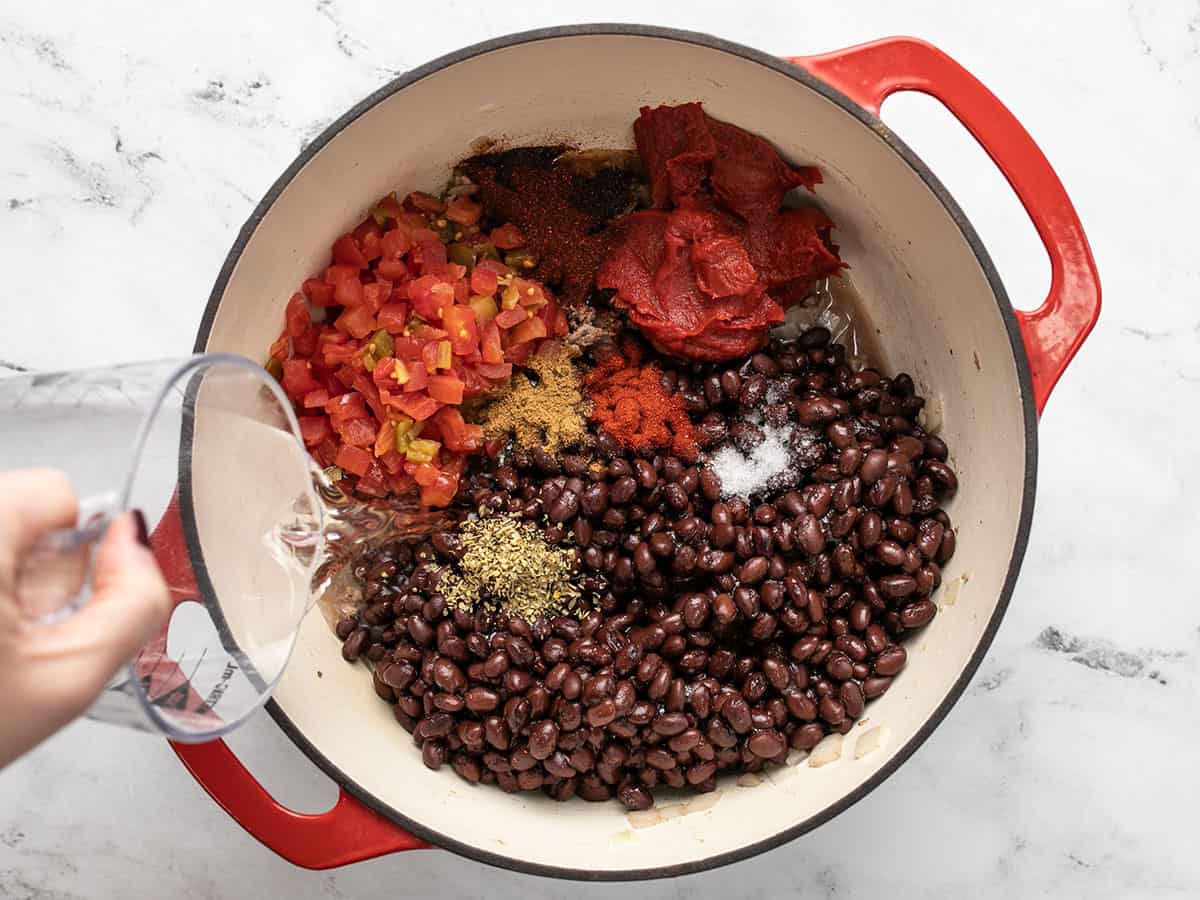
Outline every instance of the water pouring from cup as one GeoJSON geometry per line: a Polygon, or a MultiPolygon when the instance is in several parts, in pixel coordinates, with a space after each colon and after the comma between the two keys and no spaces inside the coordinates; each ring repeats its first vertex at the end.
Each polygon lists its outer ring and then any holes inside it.
{"type": "Polygon", "coordinates": [[[44,534],[17,567],[16,596],[26,618],[47,628],[71,616],[89,601],[95,549],[112,521],[125,510],[141,510],[148,524],[151,547],[170,591],[173,609],[169,622],[109,683],[87,716],[188,742],[205,741],[228,733],[265,703],[289,661],[301,620],[312,607],[322,570],[361,533],[362,506],[343,497],[308,457],[292,406],[272,376],[250,360],[222,353],[78,372],[28,374],[0,379],[0,417],[6,434],[0,448],[0,470],[48,466],[65,471],[81,501],[76,527],[44,534]]]}

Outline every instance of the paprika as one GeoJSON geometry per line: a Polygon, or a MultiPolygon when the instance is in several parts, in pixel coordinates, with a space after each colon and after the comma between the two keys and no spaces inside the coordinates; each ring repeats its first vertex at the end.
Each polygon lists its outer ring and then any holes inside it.
{"type": "Polygon", "coordinates": [[[666,450],[687,461],[693,461],[698,457],[699,447],[696,431],[688,416],[680,393],[668,393],[662,384],[662,373],[655,364],[640,366],[641,352],[636,346],[627,343],[624,352],[614,349],[600,360],[597,365],[586,377],[592,403],[592,419],[622,446],[632,450],[666,450]]]}

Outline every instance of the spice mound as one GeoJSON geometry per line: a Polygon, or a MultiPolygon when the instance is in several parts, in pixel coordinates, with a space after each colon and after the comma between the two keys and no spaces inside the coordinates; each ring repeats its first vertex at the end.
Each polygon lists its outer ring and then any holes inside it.
{"type": "Polygon", "coordinates": [[[577,566],[575,552],[568,548],[557,548],[548,544],[535,524],[501,515],[465,521],[458,533],[462,555],[456,568],[441,575],[440,587],[450,608],[470,611],[480,604],[498,607],[511,614],[530,620],[564,614],[576,614],[580,590],[573,580],[577,566]]]}
{"type": "Polygon", "coordinates": [[[667,449],[685,460],[694,461],[698,453],[697,435],[684,407],[680,393],[668,393],[662,385],[662,371],[655,365],[640,365],[641,354],[633,342],[627,342],[624,351],[611,350],[586,377],[593,405],[592,418],[621,446],[634,451],[667,449]]]}
{"type": "Polygon", "coordinates": [[[636,182],[628,169],[601,164],[599,158],[592,158],[590,168],[577,158],[572,162],[565,146],[520,148],[468,158],[459,164],[458,170],[479,186],[479,198],[492,214],[518,227],[527,243],[529,269],[542,281],[556,286],[567,308],[582,304],[592,287],[596,270],[612,242],[606,227],[610,220],[635,206],[636,182]]]}
{"type": "Polygon", "coordinates": [[[581,392],[580,376],[574,364],[575,349],[559,342],[550,342],[528,360],[526,366],[533,373],[534,379],[525,374],[516,374],[504,391],[483,413],[483,426],[485,435],[493,438],[513,435],[516,445],[527,450],[542,448],[548,452],[555,453],[582,443],[588,434],[583,416],[588,407],[581,392]]]}

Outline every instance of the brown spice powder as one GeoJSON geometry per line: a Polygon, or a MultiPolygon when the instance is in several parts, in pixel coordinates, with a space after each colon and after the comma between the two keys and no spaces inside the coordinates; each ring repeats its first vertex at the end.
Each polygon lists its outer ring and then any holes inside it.
{"type": "Polygon", "coordinates": [[[525,364],[537,376],[533,379],[515,372],[505,392],[482,411],[481,423],[487,436],[494,438],[511,434],[519,447],[528,450],[540,447],[552,454],[580,445],[587,436],[586,417],[591,409],[583,395],[580,375],[574,363],[578,350],[559,342],[549,342],[525,364]]]}
{"type": "Polygon", "coordinates": [[[539,262],[532,276],[555,287],[567,309],[583,304],[593,285],[595,274],[615,239],[606,225],[634,206],[636,180],[632,171],[609,164],[614,158],[609,150],[607,162],[598,153],[576,165],[558,163],[566,147],[527,147],[473,157],[458,164],[462,172],[480,187],[477,198],[492,216],[518,226],[539,262]]]}

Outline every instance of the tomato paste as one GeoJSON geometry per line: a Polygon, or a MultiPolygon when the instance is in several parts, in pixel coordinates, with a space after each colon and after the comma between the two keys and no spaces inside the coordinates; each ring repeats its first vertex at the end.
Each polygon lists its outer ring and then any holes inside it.
{"type": "Polygon", "coordinates": [[[829,239],[830,220],[814,208],[783,209],[783,196],[798,185],[812,190],[822,179],[814,167],[791,168],[767,141],[740,128],[707,116],[698,102],[642,109],[633,126],[637,147],[649,176],[654,209],[633,213],[615,223],[617,237],[597,273],[597,287],[617,290],[614,300],[660,352],[682,358],[717,361],[747,355],[765,343],[769,328],[783,320],[785,307],[807,295],[816,280],[836,273],[843,265],[829,239]]]}

